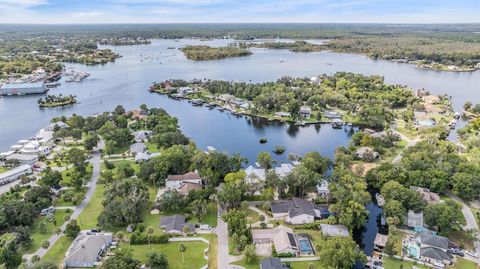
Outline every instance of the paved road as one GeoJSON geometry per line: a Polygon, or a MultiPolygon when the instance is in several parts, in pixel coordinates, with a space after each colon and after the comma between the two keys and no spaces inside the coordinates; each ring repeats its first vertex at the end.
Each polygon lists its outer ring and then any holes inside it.
{"type": "MultiPolygon", "coordinates": [[[[229,268],[228,263],[229,265],[229,256],[228,249],[229,251],[228,242],[228,228],[227,223],[226,223],[221,219],[223,218],[219,218],[218,221],[217,226],[215,229],[215,231],[217,235],[217,240],[218,244],[217,249],[218,250],[217,257],[217,261],[218,269],[224,269],[229,268]]],[[[221,210],[221,206],[218,206],[218,211],[220,214],[221,210]]]]}
{"type": "MultiPolygon", "coordinates": [[[[98,180],[100,175],[100,167],[101,155],[100,151],[104,146],[104,142],[102,139],[99,143],[97,148],[93,150],[92,157],[89,162],[93,165],[92,175],[90,180],[89,189],[88,189],[84,200],[76,207],[71,216],[71,219],[77,219],[84,209],[88,204],[93,196],[96,186],[98,180]]],[[[29,261],[32,256],[36,255],[40,257],[40,258],[44,256],[48,250],[44,248],[39,248],[35,253],[31,254],[24,255],[23,258],[29,261]]],[[[53,234],[48,240],[50,243],[51,248],[55,243],[62,235],[53,234]]],[[[65,230],[67,223],[66,221],[60,228],[63,232],[65,230]]]]}

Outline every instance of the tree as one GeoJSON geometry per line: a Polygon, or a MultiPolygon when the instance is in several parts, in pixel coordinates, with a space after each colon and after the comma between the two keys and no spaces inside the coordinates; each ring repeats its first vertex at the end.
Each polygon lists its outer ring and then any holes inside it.
{"type": "Polygon", "coordinates": [[[187,248],[185,244],[181,243],[179,246],[179,250],[182,256],[182,263],[184,263],[184,252],[186,252],[187,248]]]}
{"type": "Polygon", "coordinates": [[[50,241],[46,240],[43,240],[41,244],[42,248],[48,249],[50,246],[50,241]]]}
{"type": "Polygon", "coordinates": [[[116,237],[120,242],[123,241],[124,235],[124,233],[120,231],[116,233],[116,237]]]}
{"type": "Polygon", "coordinates": [[[86,135],[83,141],[84,147],[87,150],[93,150],[97,145],[99,141],[98,135],[95,133],[90,133],[86,135]]]}
{"type": "Polygon", "coordinates": [[[461,229],[461,225],[460,221],[463,218],[460,205],[453,201],[448,200],[442,203],[440,203],[429,205],[425,208],[424,213],[425,222],[430,229],[437,228],[439,232],[443,234],[447,234],[452,231],[457,231],[461,229]]]}
{"type": "Polygon", "coordinates": [[[244,250],[244,253],[246,261],[247,264],[251,264],[255,263],[258,259],[258,258],[256,254],[256,250],[255,245],[247,245],[244,250]]]}
{"type": "Polygon", "coordinates": [[[56,187],[60,186],[60,182],[62,181],[62,174],[58,171],[53,170],[49,167],[48,167],[44,170],[44,174],[40,181],[40,183],[49,187],[56,187]]]}
{"type": "Polygon", "coordinates": [[[44,234],[48,233],[47,232],[46,222],[44,221],[43,221],[38,224],[38,228],[40,232],[40,233],[44,234]]]}
{"type": "Polygon", "coordinates": [[[145,204],[147,204],[149,197],[147,186],[141,180],[129,178],[114,182],[105,192],[102,203],[104,209],[99,218],[99,222],[101,226],[120,226],[134,223],[141,222],[143,218],[143,213],[145,209],[145,204]]]}
{"type": "Polygon", "coordinates": [[[202,222],[204,217],[207,213],[207,201],[204,199],[198,199],[189,204],[192,209],[192,214],[199,219],[200,222],[202,222]]]}
{"type": "Polygon", "coordinates": [[[81,166],[83,166],[86,160],[86,156],[84,150],[77,148],[71,148],[67,153],[67,160],[71,163],[76,167],[81,166]]]}
{"type": "Polygon", "coordinates": [[[148,243],[150,246],[150,239],[154,232],[154,228],[150,226],[148,228],[147,226],[147,231],[148,243]]]}
{"type": "Polygon", "coordinates": [[[71,220],[70,220],[65,229],[65,233],[69,239],[73,240],[74,239],[77,237],[80,231],[80,228],[75,219],[71,220]]]}
{"type": "Polygon", "coordinates": [[[471,109],[473,105],[472,102],[468,101],[464,104],[463,108],[466,112],[467,111],[471,109]]]}
{"type": "Polygon", "coordinates": [[[133,258],[132,254],[130,249],[124,249],[126,248],[122,249],[119,249],[115,251],[115,255],[110,257],[104,261],[103,262],[101,267],[99,268],[106,269],[115,269],[119,268],[126,269],[139,269],[141,266],[141,262],[138,260],[133,258]]]}
{"type": "Polygon", "coordinates": [[[115,109],[114,108],[114,113],[117,115],[121,115],[125,114],[125,110],[122,105],[117,105],[115,109]]]}
{"type": "Polygon", "coordinates": [[[293,194],[294,196],[301,197],[305,196],[307,189],[316,186],[318,179],[318,174],[309,169],[302,164],[297,166],[286,176],[285,180],[289,187],[289,193],[293,194]]]}
{"type": "Polygon", "coordinates": [[[352,268],[358,260],[359,261],[366,264],[366,257],[362,250],[358,246],[350,237],[332,237],[324,241],[326,242],[321,245],[317,247],[321,250],[318,253],[321,258],[320,262],[327,268],[338,268],[345,269],[352,268]]]}
{"type": "Polygon", "coordinates": [[[228,209],[233,208],[237,208],[240,204],[242,197],[244,193],[244,189],[243,184],[238,185],[230,183],[225,183],[221,189],[218,193],[218,199],[221,204],[226,208],[228,209]]]}
{"type": "Polygon", "coordinates": [[[149,252],[147,255],[147,266],[152,269],[167,269],[168,267],[168,261],[166,256],[165,255],[165,254],[157,252],[149,252]]]}
{"type": "Polygon", "coordinates": [[[257,161],[260,165],[261,167],[265,169],[269,169],[272,168],[273,161],[269,152],[259,152],[257,156],[257,161]]]}
{"type": "Polygon", "coordinates": [[[185,200],[184,196],[175,190],[168,190],[163,193],[158,202],[159,208],[163,211],[178,211],[182,210],[185,206],[185,200]]]}
{"type": "Polygon", "coordinates": [[[401,202],[400,202],[396,200],[387,200],[385,203],[384,207],[383,207],[385,215],[388,218],[386,219],[391,218],[391,223],[389,223],[389,225],[396,226],[403,223],[406,215],[407,213],[401,202]]]}

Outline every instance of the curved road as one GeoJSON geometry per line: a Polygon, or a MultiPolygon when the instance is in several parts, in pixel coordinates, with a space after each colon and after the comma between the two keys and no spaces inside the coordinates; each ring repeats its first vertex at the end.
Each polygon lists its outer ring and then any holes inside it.
{"type": "MultiPolygon", "coordinates": [[[[100,175],[100,167],[101,155],[100,151],[104,146],[104,141],[102,139],[92,153],[92,157],[89,161],[93,166],[91,178],[89,182],[89,187],[86,193],[84,200],[76,207],[71,216],[70,219],[77,219],[83,211],[90,201],[93,196],[96,186],[98,180],[100,175]]],[[[48,240],[50,243],[50,247],[46,249],[41,247],[33,254],[27,254],[22,257],[30,262],[31,257],[36,256],[43,257],[47,252],[55,243],[62,235],[53,234],[48,240]]],[[[62,232],[66,229],[67,222],[65,222],[60,228],[62,232]]]]}

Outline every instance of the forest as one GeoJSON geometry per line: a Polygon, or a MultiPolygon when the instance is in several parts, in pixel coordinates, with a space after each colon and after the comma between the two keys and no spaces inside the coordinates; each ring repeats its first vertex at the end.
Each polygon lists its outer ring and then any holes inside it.
{"type": "Polygon", "coordinates": [[[242,48],[234,46],[216,47],[203,46],[199,45],[200,46],[187,46],[180,49],[185,55],[188,59],[196,61],[203,61],[208,60],[221,59],[233,57],[247,56],[252,54],[248,49],[242,48]]]}

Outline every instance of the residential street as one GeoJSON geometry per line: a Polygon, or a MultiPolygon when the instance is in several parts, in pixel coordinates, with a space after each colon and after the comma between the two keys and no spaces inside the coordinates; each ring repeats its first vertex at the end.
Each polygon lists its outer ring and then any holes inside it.
{"type": "MultiPolygon", "coordinates": [[[[217,235],[218,245],[217,250],[218,248],[217,259],[218,269],[224,269],[228,268],[229,261],[228,240],[228,228],[227,223],[226,223],[221,219],[223,218],[219,218],[218,221],[217,226],[215,230],[217,235]]],[[[222,212],[221,206],[218,206],[218,212],[222,212]]]]}
{"type": "MultiPolygon", "coordinates": [[[[98,180],[100,175],[100,166],[101,156],[100,149],[103,149],[104,145],[104,141],[101,139],[96,149],[92,153],[92,157],[89,162],[93,165],[92,175],[90,181],[89,187],[85,196],[85,198],[75,209],[72,214],[70,218],[73,219],[77,219],[84,209],[88,204],[93,196],[96,186],[98,180]]],[[[32,256],[36,255],[41,258],[47,253],[48,249],[43,248],[39,248],[35,253],[22,256],[29,261],[32,256]]],[[[55,243],[62,235],[53,234],[48,240],[50,243],[50,249],[55,243]]],[[[63,232],[68,222],[66,222],[60,227],[63,232]]]]}

